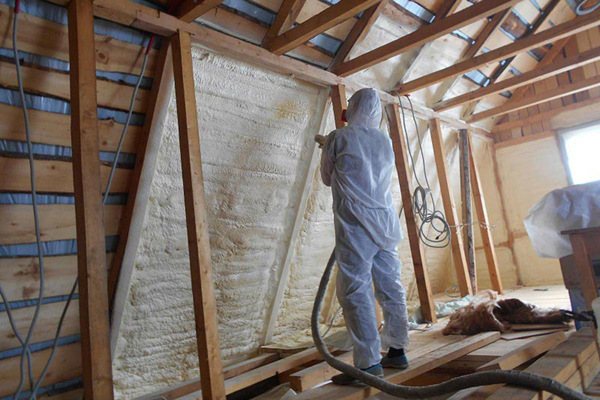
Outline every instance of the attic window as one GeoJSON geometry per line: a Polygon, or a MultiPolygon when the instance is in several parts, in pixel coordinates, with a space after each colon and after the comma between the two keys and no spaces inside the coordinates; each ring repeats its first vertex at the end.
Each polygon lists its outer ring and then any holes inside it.
{"type": "Polygon", "coordinates": [[[567,161],[570,179],[572,184],[581,184],[590,182],[600,180],[600,164],[598,160],[600,148],[600,124],[595,124],[583,128],[567,131],[561,135],[564,149],[567,161]]]}

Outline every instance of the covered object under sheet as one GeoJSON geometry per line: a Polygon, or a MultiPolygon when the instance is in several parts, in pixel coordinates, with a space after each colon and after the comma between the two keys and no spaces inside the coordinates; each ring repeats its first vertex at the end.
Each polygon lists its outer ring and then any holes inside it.
{"type": "Polygon", "coordinates": [[[552,191],[543,197],[530,211],[524,222],[525,227],[535,250],[540,257],[559,258],[572,254],[572,248],[568,236],[561,235],[560,231],[600,226],[600,180],[586,184],[576,185],[552,191]]]}

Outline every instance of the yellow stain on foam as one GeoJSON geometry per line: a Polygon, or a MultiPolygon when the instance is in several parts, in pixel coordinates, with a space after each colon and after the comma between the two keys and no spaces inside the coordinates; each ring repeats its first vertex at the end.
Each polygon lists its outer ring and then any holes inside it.
{"type": "Polygon", "coordinates": [[[297,115],[300,111],[299,109],[300,105],[296,102],[292,100],[287,100],[275,107],[275,115],[277,119],[293,119],[295,115],[297,115]]]}

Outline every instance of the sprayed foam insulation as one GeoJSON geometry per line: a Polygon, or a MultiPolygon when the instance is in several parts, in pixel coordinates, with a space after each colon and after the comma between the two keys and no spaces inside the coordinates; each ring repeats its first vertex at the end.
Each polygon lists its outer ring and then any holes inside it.
{"type": "MultiPolygon", "coordinates": [[[[314,86],[194,48],[193,53],[205,185],[222,356],[227,361],[257,352],[265,328],[267,315],[288,244],[296,211],[314,146],[313,136],[318,130],[327,93],[314,86]]],[[[114,361],[115,389],[120,399],[128,399],[199,375],[195,337],[175,103],[171,100],[150,197],[144,232],[142,236],[114,361]]]]}
{"type": "Polygon", "coordinates": [[[555,137],[551,137],[499,148],[496,152],[498,171],[504,203],[509,233],[519,277],[520,283],[526,286],[543,285],[563,283],[558,260],[541,258],[534,251],[524,228],[523,221],[532,206],[536,203],[546,194],[551,191],[568,185],[566,174],[562,163],[559,149],[555,137]]]}

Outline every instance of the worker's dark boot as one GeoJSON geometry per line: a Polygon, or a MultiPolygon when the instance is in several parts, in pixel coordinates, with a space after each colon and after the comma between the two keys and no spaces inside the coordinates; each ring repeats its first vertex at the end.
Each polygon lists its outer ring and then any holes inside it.
{"type": "Polygon", "coordinates": [[[403,349],[398,349],[390,348],[387,355],[383,357],[381,361],[381,365],[385,368],[404,369],[408,368],[408,360],[405,354],[403,349]]]}
{"type": "MultiPolygon", "coordinates": [[[[332,382],[339,385],[366,386],[363,382],[349,375],[345,374],[340,374],[332,377],[332,382]]],[[[361,370],[363,371],[380,378],[384,378],[383,368],[380,364],[376,364],[368,368],[361,370]]]]}

